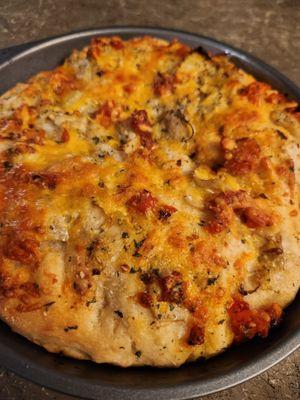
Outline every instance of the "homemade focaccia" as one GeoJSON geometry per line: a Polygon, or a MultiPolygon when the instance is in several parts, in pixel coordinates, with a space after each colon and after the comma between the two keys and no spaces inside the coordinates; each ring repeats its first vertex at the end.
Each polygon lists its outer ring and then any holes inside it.
{"type": "Polygon", "coordinates": [[[299,287],[299,214],[298,198],[300,114],[295,103],[236,67],[224,56],[210,57],[175,40],[170,43],[156,38],[144,37],[123,41],[117,37],[99,37],[81,51],[74,51],[64,64],[51,71],[41,72],[25,83],[18,84],[0,98],[0,259],[0,317],[16,331],[52,352],[61,352],[72,357],[122,365],[178,366],[184,362],[217,354],[233,343],[258,336],[267,337],[270,328],[280,320],[283,307],[293,300],[299,287]]]}

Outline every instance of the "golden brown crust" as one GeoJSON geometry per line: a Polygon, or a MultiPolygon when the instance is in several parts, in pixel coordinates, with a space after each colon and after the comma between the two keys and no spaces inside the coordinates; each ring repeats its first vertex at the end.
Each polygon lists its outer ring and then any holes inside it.
{"type": "Polygon", "coordinates": [[[223,56],[207,58],[176,41],[170,43],[150,37],[137,38],[126,41],[114,37],[93,39],[90,45],[81,51],[74,51],[64,64],[52,71],[41,72],[25,84],[19,84],[0,98],[0,316],[16,331],[53,352],[62,352],[73,357],[127,366],[134,365],[176,366],[199,357],[209,357],[223,350],[233,342],[267,335],[270,329],[281,317],[281,311],[294,297],[299,287],[299,236],[298,207],[300,122],[296,103],[287,101],[284,96],[235,67],[223,56]]]}

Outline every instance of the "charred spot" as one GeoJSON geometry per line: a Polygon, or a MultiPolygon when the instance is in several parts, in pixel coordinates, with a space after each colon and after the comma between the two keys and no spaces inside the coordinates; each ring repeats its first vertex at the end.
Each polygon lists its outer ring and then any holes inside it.
{"type": "Polygon", "coordinates": [[[196,160],[195,159],[197,155],[197,152],[191,152],[193,153],[189,154],[189,158],[192,160],[196,160]]]}
{"type": "Polygon", "coordinates": [[[145,272],[140,275],[140,279],[144,284],[148,284],[152,282],[153,281],[152,276],[150,273],[145,272]]]}
{"type": "Polygon", "coordinates": [[[243,284],[240,284],[239,288],[238,289],[239,293],[243,296],[245,296],[256,292],[259,287],[259,285],[255,288],[254,289],[250,289],[246,290],[243,284]]]}
{"type": "Polygon", "coordinates": [[[170,212],[163,209],[160,209],[159,212],[159,218],[160,220],[164,220],[168,219],[171,215],[171,213],[170,212]]]}
{"type": "Polygon", "coordinates": [[[98,244],[98,240],[93,240],[95,241],[92,241],[86,249],[87,253],[87,256],[90,257],[91,257],[93,253],[96,249],[98,244]]]}
{"type": "Polygon", "coordinates": [[[101,273],[100,269],[96,268],[93,268],[92,271],[92,275],[95,276],[102,274],[101,273]]]}
{"type": "Polygon", "coordinates": [[[212,171],[216,173],[224,166],[220,163],[214,163],[211,167],[212,171]]]}
{"type": "Polygon", "coordinates": [[[87,301],[86,304],[87,308],[88,307],[91,305],[89,304],[93,304],[97,302],[96,298],[94,296],[92,299],[87,301]]]}
{"type": "Polygon", "coordinates": [[[217,277],[211,277],[207,279],[207,285],[209,286],[214,285],[217,280],[218,280],[219,276],[215,276],[217,277]]]}
{"type": "Polygon", "coordinates": [[[225,126],[223,125],[221,125],[218,129],[218,133],[221,137],[223,135],[225,130],[225,126]]]}
{"type": "Polygon", "coordinates": [[[96,136],[95,135],[92,139],[92,140],[94,144],[98,144],[100,142],[100,138],[96,136]]]}
{"type": "Polygon", "coordinates": [[[298,103],[297,106],[293,107],[292,110],[293,113],[299,113],[300,111],[300,106],[298,103]]]}
{"type": "Polygon", "coordinates": [[[136,351],[135,354],[137,358],[140,358],[142,354],[143,353],[139,350],[140,351],[136,351]]]}
{"type": "Polygon", "coordinates": [[[33,183],[42,188],[46,188],[52,190],[54,190],[56,187],[58,183],[58,177],[56,174],[46,173],[48,172],[44,173],[43,172],[41,173],[35,173],[31,174],[31,179],[33,183]]]}
{"type": "Polygon", "coordinates": [[[73,326],[68,326],[63,329],[65,330],[63,331],[68,332],[72,330],[77,330],[78,329],[78,325],[71,325],[73,326]]]}
{"type": "Polygon", "coordinates": [[[136,242],[138,241],[134,240],[134,246],[136,250],[140,249],[145,241],[147,239],[146,238],[142,239],[143,240],[136,242]]]}
{"type": "Polygon", "coordinates": [[[4,161],[3,163],[3,167],[5,171],[9,171],[13,168],[13,164],[12,163],[8,161],[4,161]]]}
{"type": "Polygon", "coordinates": [[[264,199],[268,199],[267,195],[263,193],[261,193],[260,192],[259,197],[264,199]]]}
{"type": "Polygon", "coordinates": [[[119,310],[115,310],[114,312],[118,317],[123,318],[123,312],[119,310]]]}
{"type": "Polygon", "coordinates": [[[270,328],[275,328],[279,326],[281,322],[281,319],[271,319],[270,326],[270,328]]]}
{"type": "Polygon", "coordinates": [[[47,311],[48,311],[50,307],[56,303],[55,301],[50,301],[52,302],[49,302],[43,305],[43,306],[46,310],[47,311]]]}
{"type": "Polygon", "coordinates": [[[206,60],[210,60],[211,58],[211,57],[208,51],[203,48],[202,46],[199,46],[195,48],[194,51],[195,52],[203,56],[206,60]]]}
{"type": "Polygon", "coordinates": [[[163,279],[161,278],[163,278],[163,274],[162,273],[159,269],[160,268],[152,268],[151,271],[151,275],[155,278],[163,279]]]}
{"type": "Polygon", "coordinates": [[[283,140],[287,140],[288,138],[283,132],[277,129],[276,128],[276,132],[279,137],[283,140]]]}
{"type": "Polygon", "coordinates": [[[190,330],[189,335],[187,341],[188,344],[192,346],[196,345],[200,345],[204,343],[204,328],[198,325],[193,325],[190,330]]]}
{"type": "Polygon", "coordinates": [[[166,220],[171,217],[173,213],[177,211],[178,210],[174,207],[165,205],[167,206],[162,207],[164,208],[159,209],[159,220],[166,220]]]}

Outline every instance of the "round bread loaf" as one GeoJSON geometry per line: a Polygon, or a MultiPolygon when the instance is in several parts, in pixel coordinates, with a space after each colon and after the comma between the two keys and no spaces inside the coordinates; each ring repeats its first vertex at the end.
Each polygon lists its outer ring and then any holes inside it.
{"type": "Polygon", "coordinates": [[[41,72],[25,83],[19,84],[0,97],[0,317],[17,332],[52,352],[61,352],[72,357],[122,365],[178,366],[185,362],[217,354],[229,346],[259,335],[265,337],[282,316],[282,310],[296,295],[300,283],[299,210],[298,201],[300,114],[295,103],[233,65],[226,56],[210,56],[194,51],[178,41],[168,42],[148,36],[124,41],[117,37],[94,38],[89,46],[72,54],[63,64],[52,71],[41,72]]]}

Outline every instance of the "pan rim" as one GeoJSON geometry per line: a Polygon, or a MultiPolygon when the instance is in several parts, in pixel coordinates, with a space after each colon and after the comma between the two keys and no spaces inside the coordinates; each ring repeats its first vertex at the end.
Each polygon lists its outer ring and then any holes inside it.
{"type": "Polygon", "coordinates": [[[233,56],[237,55],[239,59],[246,60],[250,60],[262,69],[266,71],[275,78],[283,82],[291,91],[296,99],[300,102],[300,88],[290,79],[275,68],[266,63],[258,57],[251,54],[246,51],[242,50],[227,43],[207,36],[183,30],[150,26],[145,26],[115,25],[101,28],[97,28],[74,31],[73,32],[41,39],[32,42],[28,42],[3,49],[0,49],[0,52],[3,51],[17,50],[17,54],[10,57],[7,60],[0,63],[0,71],[19,59],[46,47],[62,43],[74,39],[83,38],[100,34],[116,35],[124,33],[133,33],[139,35],[154,35],[158,34],[173,35],[180,35],[180,39],[197,39],[208,44],[216,45],[225,49],[224,53],[233,56]],[[25,51],[20,48],[25,46],[25,51]]]}
{"type": "MultiPolygon", "coordinates": [[[[76,377],[77,383],[72,376],[57,371],[49,373],[48,369],[39,365],[34,361],[22,360],[22,356],[18,356],[13,348],[8,349],[0,342],[0,352],[2,356],[1,364],[5,367],[23,377],[47,387],[66,393],[77,396],[84,392],[91,399],[98,399],[101,394],[103,398],[128,400],[143,399],[154,399],[158,397],[179,400],[210,394],[229,388],[253,378],[284,359],[300,346],[300,329],[296,330],[288,336],[283,344],[276,347],[267,354],[251,362],[238,371],[232,371],[223,376],[223,382],[220,381],[220,377],[212,378],[205,383],[206,387],[199,381],[178,384],[174,386],[165,386],[157,389],[122,387],[117,388],[105,383],[98,385],[88,383],[82,378],[76,377]]],[[[32,43],[24,44],[28,48],[19,51],[0,64],[0,72],[11,64],[46,47],[54,46],[75,39],[99,35],[121,35],[125,33],[129,33],[137,35],[169,35],[178,36],[180,40],[189,39],[197,40],[207,44],[215,45],[223,49],[226,53],[255,64],[273,78],[279,80],[293,95],[296,99],[300,101],[300,89],[290,80],[275,69],[254,56],[227,44],[209,37],[174,29],[134,26],[112,26],[98,29],[89,29],[62,35],[32,43]]],[[[14,47],[7,49],[8,51],[14,47]]]]}

